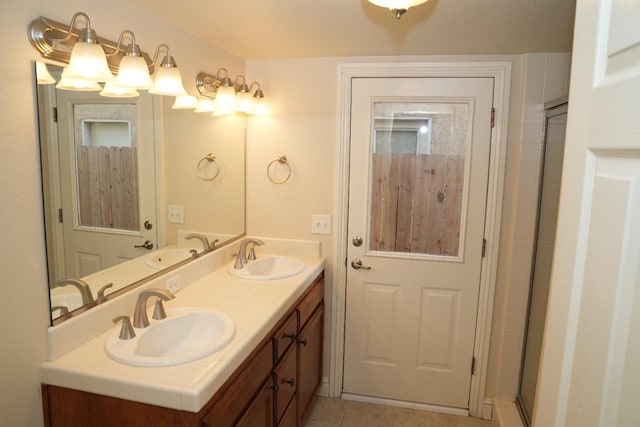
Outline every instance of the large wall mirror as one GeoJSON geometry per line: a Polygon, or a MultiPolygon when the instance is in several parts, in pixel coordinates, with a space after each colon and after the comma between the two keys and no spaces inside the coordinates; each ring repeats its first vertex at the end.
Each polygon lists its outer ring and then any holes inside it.
{"type": "MultiPolygon", "coordinates": [[[[39,84],[37,90],[47,255],[52,323],[56,324],[108,299],[115,297],[208,251],[205,240],[217,248],[245,234],[245,117],[240,115],[214,116],[209,114],[171,108],[173,99],[141,92],[137,98],[107,98],[93,92],[59,90],[52,84],[39,84]]],[[[60,75],[61,67],[47,65],[52,76],[60,75]]]]}

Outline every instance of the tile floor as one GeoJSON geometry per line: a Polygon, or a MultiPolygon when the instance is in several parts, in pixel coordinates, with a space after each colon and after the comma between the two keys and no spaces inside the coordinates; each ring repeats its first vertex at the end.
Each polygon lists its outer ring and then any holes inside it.
{"type": "Polygon", "coordinates": [[[344,400],[335,398],[328,398],[318,397],[309,419],[304,427],[499,427],[496,421],[488,421],[476,418],[451,415],[415,410],[370,404],[344,400]]]}

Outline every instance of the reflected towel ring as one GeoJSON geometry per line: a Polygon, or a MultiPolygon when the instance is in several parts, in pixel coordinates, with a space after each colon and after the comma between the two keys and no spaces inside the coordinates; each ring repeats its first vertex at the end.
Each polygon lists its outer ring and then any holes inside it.
{"type": "Polygon", "coordinates": [[[270,181],[275,184],[282,184],[288,181],[291,175],[292,171],[291,167],[285,155],[281,155],[276,159],[270,162],[267,168],[267,175],[270,181]],[[277,180],[273,178],[272,173],[273,175],[272,166],[277,163],[285,166],[288,170],[285,178],[281,180],[277,180]]]}
{"type": "Polygon", "coordinates": [[[197,173],[199,178],[206,181],[211,181],[217,178],[220,172],[220,166],[216,159],[215,155],[213,153],[209,153],[197,163],[197,173]],[[202,167],[205,162],[212,163],[216,166],[215,173],[212,177],[207,177],[203,172],[202,167]]]}

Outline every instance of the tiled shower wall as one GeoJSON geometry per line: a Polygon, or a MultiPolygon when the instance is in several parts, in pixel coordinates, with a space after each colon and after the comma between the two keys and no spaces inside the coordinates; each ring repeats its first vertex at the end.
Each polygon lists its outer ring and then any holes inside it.
{"type": "Polygon", "coordinates": [[[544,103],[569,94],[570,53],[542,53],[523,55],[523,105],[521,121],[521,141],[518,168],[516,197],[514,201],[516,215],[511,227],[511,248],[500,247],[510,252],[504,261],[507,281],[507,291],[501,304],[504,308],[499,318],[494,318],[494,322],[502,323],[503,328],[494,328],[494,339],[501,343],[498,380],[494,397],[514,399],[518,391],[521,359],[523,346],[534,240],[540,170],[542,157],[544,122],[544,103]]]}

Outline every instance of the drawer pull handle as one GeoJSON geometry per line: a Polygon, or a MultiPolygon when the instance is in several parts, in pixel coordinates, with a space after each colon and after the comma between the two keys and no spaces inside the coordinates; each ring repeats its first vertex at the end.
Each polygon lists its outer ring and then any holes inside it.
{"type": "Polygon", "coordinates": [[[298,342],[304,346],[308,345],[306,344],[308,343],[306,338],[302,338],[304,339],[300,339],[298,342]]]}
{"type": "Polygon", "coordinates": [[[286,338],[288,338],[292,341],[295,341],[297,337],[297,334],[295,333],[290,333],[282,335],[286,338]]]}
{"type": "Polygon", "coordinates": [[[294,379],[291,379],[287,380],[283,380],[283,383],[287,383],[288,384],[292,387],[294,386],[295,382],[295,380],[294,379]]]}
{"type": "Polygon", "coordinates": [[[278,392],[279,388],[279,385],[278,384],[274,384],[274,385],[270,387],[270,388],[276,392],[278,392]]]}

